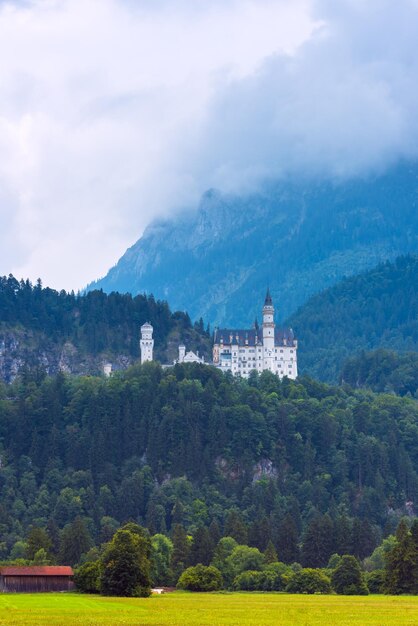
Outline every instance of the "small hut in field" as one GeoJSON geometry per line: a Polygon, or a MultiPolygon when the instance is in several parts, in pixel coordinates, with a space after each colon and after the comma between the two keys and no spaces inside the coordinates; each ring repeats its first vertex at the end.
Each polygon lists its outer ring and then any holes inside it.
{"type": "Polygon", "coordinates": [[[17,592],[21,593],[26,592],[54,592],[69,591],[74,588],[72,567],[66,566],[5,566],[0,568],[0,591],[5,592],[17,592]]]}

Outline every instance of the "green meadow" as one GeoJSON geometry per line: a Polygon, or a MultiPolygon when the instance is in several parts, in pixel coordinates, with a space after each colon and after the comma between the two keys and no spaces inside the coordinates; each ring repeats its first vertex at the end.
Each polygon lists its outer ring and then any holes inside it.
{"type": "Polygon", "coordinates": [[[5,594],[0,596],[0,626],[11,626],[117,626],[121,625],[188,626],[235,626],[239,625],[248,626],[348,626],[407,626],[418,626],[418,597],[370,596],[366,597],[322,596],[246,593],[204,594],[175,593],[144,599],[107,598],[75,594],[5,594]]]}

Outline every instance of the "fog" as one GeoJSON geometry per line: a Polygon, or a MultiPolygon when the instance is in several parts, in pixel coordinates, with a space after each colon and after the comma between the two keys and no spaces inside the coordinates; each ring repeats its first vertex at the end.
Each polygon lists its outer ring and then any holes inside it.
{"type": "Polygon", "coordinates": [[[417,112],[418,83],[417,76],[418,6],[416,1],[350,0],[311,2],[307,0],[227,0],[211,2],[179,0],[140,1],[118,0],[35,0],[31,2],[0,2],[0,273],[37,279],[56,288],[76,289],[104,274],[154,217],[173,214],[184,206],[193,206],[208,186],[241,193],[261,185],[266,178],[293,176],[340,177],[354,176],[385,168],[398,159],[415,157],[418,144],[417,112]]]}

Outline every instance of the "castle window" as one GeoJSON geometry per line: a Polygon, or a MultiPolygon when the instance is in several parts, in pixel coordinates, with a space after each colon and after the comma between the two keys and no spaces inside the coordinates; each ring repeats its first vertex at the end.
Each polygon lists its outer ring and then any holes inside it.
{"type": "Polygon", "coordinates": [[[283,349],[280,349],[280,352],[283,353],[283,349]]]}

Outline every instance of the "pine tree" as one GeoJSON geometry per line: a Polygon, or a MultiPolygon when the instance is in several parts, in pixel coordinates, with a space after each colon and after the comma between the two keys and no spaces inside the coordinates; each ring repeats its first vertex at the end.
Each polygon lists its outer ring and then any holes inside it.
{"type": "Polygon", "coordinates": [[[384,587],[386,592],[392,594],[413,593],[417,586],[415,576],[418,566],[418,553],[416,541],[416,529],[414,526],[414,536],[409,530],[405,520],[401,520],[397,529],[396,534],[397,543],[394,547],[386,556],[385,579],[384,587]]]}
{"type": "Polygon", "coordinates": [[[248,540],[248,534],[246,526],[243,521],[241,515],[237,511],[233,510],[229,512],[225,523],[224,536],[229,536],[235,539],[237,543],[242,545],[246,545],[248,540]]]}
{"type": "Polygon", "coordinates": [[[78,564],[82,555],[88,552],[88,550],[92,547],[93,543],[91,536],[86,527],[84,520],[78,516],[74,521],[63,529],[61,536],[60,548],[58,558],[59,563],[63,564],[67,564],[72,566],[78,564]]]}
{"type": "Polygon", "coordinates": [[[413,561],[412,570],[412,579],[413,583],[411,589],[411,593],[418,596],[418,521],[416,518],[413,523],[411,528],[412,548],[412,563],[413,561]]]}
{"type": "Polygon", "coordinates": [[[250,527],[248,533],[248,542],[250,546],[257,547],[261,551],[265,550],[271,538],[270,533],[270,525],[268,520],[266,516],[263,516],[260,520],[256,520],[250,527]]]}
{"type": "Polygon", "coordinates": [[[215,547],[218,543],[222,535],[221,532],[220,527],[217,521],[213,519],[209,527],[209,531],[211,538],[213,546],[215,547]]]}
{"type": "Polygon", "coordinates": [[[266,548],[264,552],[265,560],[267,564],[273,563],[278,561],[278,556],[275,548],[274,545],[270,539],[269,541],[266,548]]]}
{"type": "Polygon", "coordinates": [[[48,560],[50,552],[52,546],[52,542],[45,529],[34,527],[30,532],[27,539],[27,546],[26,551],[28,560],[33,560],[38,551],[42,549],[45,553],[48,560]]]}
{"type": "Polygon", "coordinates": [[[302,551],[302,560],[305,567],[325,567],[332,553],[333,543],[333,524],[331,518],[326,514],[322,516],[318,515],[312,519],[307,528],[304,539],[302,551]]]}
{"type": "Polygon", "coordinates": [[[292,516],[290,514],[286,514],[282,521],[279,523],[277,531],[277,540],[276,542],[279,561],[289,564],[299,561],[298,533],[297,528],[292,516]]]}
{"type": "Polygon", "coordinates": [[[190,544],[187,534],[183,526],[179,524],[176,524],[173,529],[172,535],[173,549],[171,561],[171,564],[175,579],[176,581],[181,573],[189,564],[190,544]]]}
{"type": "Polygon", "coordinates": [[[193,540],[190,551],[190,564],[194,566],[198,564],[209,565],[212,559],[214,547],[209,531],[206,527],[199,527],[193,536],[193,540]]]}

